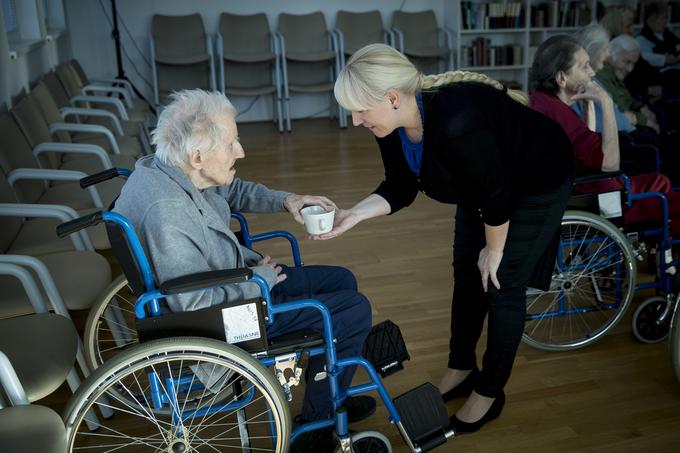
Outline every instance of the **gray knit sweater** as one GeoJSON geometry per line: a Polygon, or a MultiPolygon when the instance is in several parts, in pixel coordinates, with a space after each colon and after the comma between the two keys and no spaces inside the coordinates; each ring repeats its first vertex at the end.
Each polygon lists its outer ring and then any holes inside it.
{"type": "MultiPolygon", "coordinates": [[[[256,265],[261,256],[241,245],[229,228],[231,211],[268,213],[285,211],[282,200],[290,193],[268,189],[263,185],[236,179],[229,185],[199,191],[179,167],[164,164],[152,155],[139,159],[131,176],[124,186],[114,210],[128,218],[138,235],[152,267],[157,283],[191,273],[248,266],[257,274],[263,277],[271,287],[276,283],[276,276],[270,267],[256,265]]],[[[244,283],[171,297],[166,300],[172,311],[190,311],[229,301],[234,301],[259,296],[259,287],[253,283],[244,283]]]]}

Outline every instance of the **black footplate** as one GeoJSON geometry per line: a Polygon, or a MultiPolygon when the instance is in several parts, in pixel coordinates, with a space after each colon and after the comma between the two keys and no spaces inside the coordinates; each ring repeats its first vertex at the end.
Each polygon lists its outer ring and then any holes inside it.
{"type": "Polygon", "coordinates": [[[421,448],[422,453],[431,450],[445,443],[453,434],[446,408],[439,391],[434,385],[428,382],[417,387],[395,398],[394,403],[401,417],[405,429],[414,445],[421,448]]]}
{"type": "Polygon", "coordinates": [[[362,355],[372,364],[383,378],[399,370],[403,369],[403,361],[410,359],[405,343],[400,331],[399,327],[390,320],[386,320],[374,326],[365,341],[362,355]]]}

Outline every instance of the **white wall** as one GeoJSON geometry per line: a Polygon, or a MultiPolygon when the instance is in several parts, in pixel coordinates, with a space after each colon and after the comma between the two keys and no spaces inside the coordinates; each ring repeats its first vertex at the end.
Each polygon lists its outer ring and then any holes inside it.
{"type": "MultiPolygon", "coordinates": [[[[337,10],[357,11],[380,10],[386,28],[390,27],[393,11],[401,6],[402,0],[249,0],[206,0],[194,1],[172,0],[117,0],[118,12],[144,56],[148,59],[150,25],[153,14],[184,15],[197,12],[201,14],[207,31],[212,34],[217,30],[219,16],[222,11],[240,14],[267,13],[271,29],[276,30],[278,13],[303,14],[321,10],[324,14],[329,28],[334,26],[337,10]]],[[[117,72],[114,45],[111,36],[111,28],[101,8],[102,2],[110,16],[110,0],[66,0],[65,4],[74,57],[79,59],[87,73],[94,77],[114,76],[117,72]]],[[[291,110],[293,118],[307,116],[328,107],[329,98],[326,94],[310,95],[292,94],[291,110]]],[[[404,4],[403,11],[435,10],[440,26],[444,26],[446,0],[406,0],[404,4]]],[[[151,83],[151,70],[139,54],[119,21],[123,45],[141,76],[151,83]]],[[[259,100],[248,113],[238,119],[244,121],[271,119],[271,99],[266,97],[259,100]]],[[[129,60],[124,58],[124,67],[126,74],[140,91],[152,99],[151,89],[134,70],[129,60]]],[[[244,109],[251,100],[244,98],[233,98],[236,109],[244,109]]]]}
{"type": "Polygon", "coordinates": [[[16,96],[23,90],[28,91],[32,83],[44,74],[54,68],[57,64],[70,58],[71,49],[67,32],[52,41],[42,41],[24,53],[19,53],[16,59],[9,59],[9,53],[10,47],[7,41],[2,14],[2,10],[0,7],[0,106],[4,104],[6,108],[11,107],[11,99],[16,96]]]}

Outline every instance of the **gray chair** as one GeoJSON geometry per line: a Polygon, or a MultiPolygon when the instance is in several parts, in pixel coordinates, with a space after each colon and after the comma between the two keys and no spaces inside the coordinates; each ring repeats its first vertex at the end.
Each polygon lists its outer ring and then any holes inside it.
{"type": "Polygon", "coordinates": [[[271,95],[273,103],[272,118],[278,123],[279,131],[283,133],[283,126],[280,61],[277,41],[271,33],[266,15],[262,13],[251,15],[239,15],[227,13],[222,13],[220,17],[219,28],[216,39],[217,56],[219,63],[219,89],[229,96],[244,96],[251,97],[256,96],[271,95]]]}
{"type": "Polygon", "coordinates": [[[0,404],[0,444],[4,453],[20,453],[31,452],[54,453],[66,453],[67,449],[65,427],[62,420],[58,414],[45,406],[31,405],[17,373],[4,353],[0,350],[0,387],[10,400],[9,406],[0,404]]]}
{"type": "Polygon", "coordinates": [[[341,65],[344,66],[346,58],[351,56],[357,50],[369,44],[380,43],[391,44],[392,40],[392,34],[384,29],[380,12],[376,10],[372,11],[358,13],[340,10],[336,16],[336,26],[335,30],[342,59],[341,65]]]}
{"type": "Polygon", "coordinates": [[[214,91],[216,89],[214,63],[211,40],[205,31],[204,25],[200,14],[181,16],[154,15],[152,19],[150,48],[152,61],[152,69],[154,92],[154,100],[157,106],[173,91],[191,88],[201,88],[214,91]]]}
{"type": "MultiPolygon", "coordinates": [[[[333,89],[335,78],[340,69],[340,59],[337,43],[334,34],[328,31],[323,14],[319,12],[304,15],[280,14],[279,19],[277,36],[281,53],[281,64],[283,76],[283,88],[287,130],[291,132],[290,92],[313,93],[328,93],[330,101],[330,111],[333,116],[333,108],[336,104],[333,94],[333,89]]],[[[341,107],[337,104],[339,124],[341,128],[347,127],[346,115],[342,111],[341,107]]]]}
{"type": "Polygon", "coordinates": [[[432,10],[417,12],[411,12],[395,11],[393,17],[393,32],[395,36],[397,49],[412,59],[425,72],[440,72],[439,63],[444,62],[446,70],[453,70],[453,50],[450,31],[438,27],[436,16],[432,10]],[[428,62],[435,61],[435,71],[431,71],[428,62]]]}
{"type": "Polygon", "coordinates": [[[136,160],[133,156],[122,154],[112,133],[104,128],[100,130],[114,152],[110,153],[97,144],[91,144],[64,142],[55,142],[52,135],[63,130],[68,132],[69,128],[64,128],[62,124],[49,125],[44,118],[38,105],[31,95],[25,97],[12,107],[10,113],[26,138],[35,155],[39,157],[40,162],[49,168],[57,168],[65,170],[77,170],[89,175],[100,172],[112,167],[134,168],[136,160]]]}

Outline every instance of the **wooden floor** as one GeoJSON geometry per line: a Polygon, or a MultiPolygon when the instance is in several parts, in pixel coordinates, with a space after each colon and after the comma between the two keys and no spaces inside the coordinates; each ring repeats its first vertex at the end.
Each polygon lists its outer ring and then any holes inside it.
{"type": "MultiPolygon", "coordinates": [[[[642,345],[631,336],[630,313],[609,336],[586,348],[566,353],[548,353],[520,345],[513,373],[506,389],[507,403],[501,417],[474,434],[461,436],[436,450],[456,452],[568,452],[585,451],[608,452],[680,452],[680,384],[673,378],[666,343],[642,345]]],[[[411,207],[393,216],[367,221],[340,237],[329,241],[305,241],[303,228],[287,214],[249,216],[252,232],[286,228],[301,239],[302,256],[306,264],[336,264],[348,267],[356,274],[361,290],[372,302],[374,323],[390,319],[400,326],[411,357],[403,370],[386,378],[384,382],[390,394],[395,396],[426,381],[437,383],[447,364],[452,280],[451,260],[454,206],[439,204],[420,195],[411,207]]],[[[293,134],[280,135],[272,124],[247,124],[238,128],[247,158],[238,163],[236,176],[294,192],[325,195],[345,209],[372,191],[380,181],[383,173],[377,146],[369,131],[356,128],[340,131],[334,122],[326,120],[295,121],[293,134]]],[[[376,429],[389,437],[396,453],[407,451],[396,429],[387,422],[386,413],[381,406],[374,417],[350,427],[355,430],[376,429]]],[[[290,262],[285,244],[273,242],[260,249],[283,262],[290,262]]],[[[48,403],[58,409],[67,396],[66,390],[48,399],[48,403]]],[[[455,412],[463,400],[448,403],[449,414],[455,412]]],[[[480,358],[485,345],[483,339],[479,346],[480,358]]],[[[638,294],[635,301],[643,300],[645,294],[638,294]]]]}

